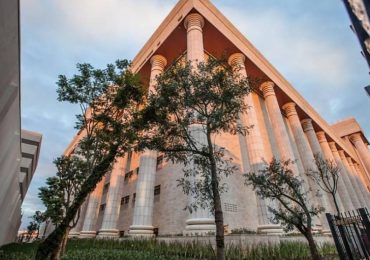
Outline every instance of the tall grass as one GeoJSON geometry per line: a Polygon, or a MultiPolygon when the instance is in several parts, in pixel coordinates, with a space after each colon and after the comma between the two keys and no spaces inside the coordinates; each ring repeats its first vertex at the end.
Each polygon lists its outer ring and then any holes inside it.
{"type": "MultiPolygon", "coordinates": [[[[106,240],[82,239],[80,240],[69,240],[67,248],[66,255],[61,258],[64,260],[71,259],[75,260],[86,259],[92,260],[105,259],[119,259],[146,260],[159,259],[157,260],[168,259],[215,259],[214,251],[211,245],[194,242],[174,242],[167,243],[163,241],[154,240],[106,240]]],[[[282,242],[278,244],[237,245],[231,244],[226,247],[226,255],[227,259],[250,259],[254,260],[273,259],[310,259],[308,246],[304,243],[300,242],[282,242]]],[[[30,244],[12,244],[4,246],[0,249],[0,259],[19,260],[33,259],[35,254],[38,243],[32,243],[30,244]]],[[[324,244],[320,246],[320,253],[327,259],[338,259],[336,253],[334,246],[329,244],[324,244]]]]}

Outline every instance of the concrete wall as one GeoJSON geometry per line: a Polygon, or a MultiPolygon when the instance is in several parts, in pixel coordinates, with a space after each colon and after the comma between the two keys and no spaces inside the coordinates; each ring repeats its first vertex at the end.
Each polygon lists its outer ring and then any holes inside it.
{"type": "Polygon", "coordinates": [[[0,215],[0,245],[14,240],[17,234],[20,216],[20,199],[18,179],[21,159],[20,112],[20,88],[19,25],[19,2],[16,0],[12,1],[0,1],[0,100],[0,197],[0,206],[1,210],[0,215]]]}

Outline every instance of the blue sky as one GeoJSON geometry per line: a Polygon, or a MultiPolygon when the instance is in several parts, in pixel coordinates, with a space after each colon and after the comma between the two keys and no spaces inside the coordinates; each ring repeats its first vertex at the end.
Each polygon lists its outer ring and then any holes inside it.
{"type": "MultiPolygon", "coordinates": [[[[44,184],[47,177],[56,174],[52,162],[57,156],[61,155],[75,133],[74,124],[77,107],[66,103],[59,103],[56,99],[56,83],[58,74],[72,75],[75,71],[75,63],[88,62],[97,67],[103,67],[119,58],[132,59],[176,3],[176,0],[84,0],[21,0],[21,32],[22,128],[43,133],[43,140],[38,167],[35,174],[22,208],[24,214],[22,227],[26,226],[35,210],[43,209],[41,201],[37,198],[38,188],[44,184]]],[[[370,100],[362,88],[370,84],[367,65],[360,53],[360,48],[356,38],[349,27],[350,21],[341,1],[337,0],[314,1],[298,0],[212,0],[216,6],[255,46],[330,124],[353,115],[357,119],[368,137],[370,137],[370,100]]]]}

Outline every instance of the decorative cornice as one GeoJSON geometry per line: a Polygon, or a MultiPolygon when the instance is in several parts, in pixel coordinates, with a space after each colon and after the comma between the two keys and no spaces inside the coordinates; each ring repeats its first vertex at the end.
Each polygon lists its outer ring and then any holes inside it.
{"type": "Polygon", "coordinates": [[[267,81],[263,83],[262,83],[260,87],[260,90],[263,92],[264,98],[269,97],[267,96],[275,95],[275,93],[274,89],[275,83],[271,81],[267,81]]]}
{"type": "Polygon", "coordinates": [[[163,71],[165,67],[167,64],[167,60],[164,56],[160,55],[154,55],[150,60],[152,66],[152,70],[159,70],[163,71]]]}
{"type": "Polygon", "coordinates": [[[326,136],[324,131],[321,131],[316,133],[319,143],[327,142],[326,136]]]}
{"type": "Polygon", "coordinates": [[[282,107],[282,108],[285,112],[287,117],[294,116],[292,115],[297,115],[296,106],[297,105],[293,102],[291,102],[284,104],[282,107]]]}
{"type": "Polygon", "coordinates": [[[202,31],[202,29],[204,25],[205,22],[203,17],[198,13],[191,13],[186,17],[184,21],[184,25],[188,32],[195,29],[198,30],[202,31]]]}

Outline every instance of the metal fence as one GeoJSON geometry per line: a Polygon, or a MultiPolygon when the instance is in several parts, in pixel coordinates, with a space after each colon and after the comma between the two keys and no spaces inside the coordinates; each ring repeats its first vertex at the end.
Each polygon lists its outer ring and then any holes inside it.
{"type": "Polygon", "coordinates": [[[360,208],[359,210],[341,213],[340,216],[334,215],[327,213],[326,215],[337,250],[341,260],[369,259],[370,259],[370,216],[368,210],[365,208],[360,208]]]}

